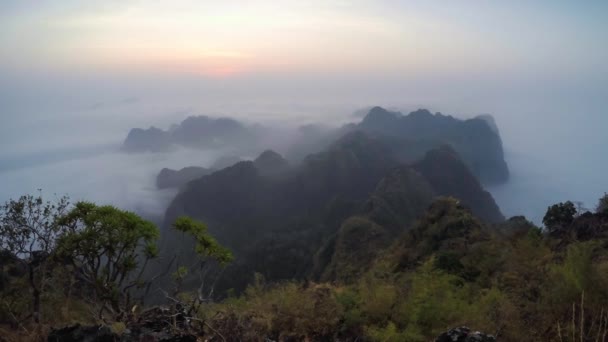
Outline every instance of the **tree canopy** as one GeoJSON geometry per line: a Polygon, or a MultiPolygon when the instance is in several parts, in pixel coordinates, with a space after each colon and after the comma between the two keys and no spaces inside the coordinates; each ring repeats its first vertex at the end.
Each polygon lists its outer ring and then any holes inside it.
{"type": "Polygon", "coordinates": [[[81,277],[94,288],[96,299],[103,304],[100,313],[106,308],[106,302],[114,312],[121,312],[121,304],[128,306],[130,302],[129,289],[143,285],[142,275],[148,260],[157,256],[158,252],[156,242],[159,236],[159,230],[154,224],[141,218],[136,214],[118,209],[112,206],[98,206],[90,202],[78,202],[70,212],[60,219],[60,223],[70,228],[69,232],[61,237],[59,244],[59,254],[69,260],[81,273],[81,277]],[[133,271],[138,271],[136,276],[132,275],[133,271]]]}
{"type": "Polygon", "coordinates": [[[577,212],[577,210],[573,202],[568,201],[555,204],[549,207],[543,219],[543,223],[546,227],[550,231],[563,227],[572,223],[577,212]]]}

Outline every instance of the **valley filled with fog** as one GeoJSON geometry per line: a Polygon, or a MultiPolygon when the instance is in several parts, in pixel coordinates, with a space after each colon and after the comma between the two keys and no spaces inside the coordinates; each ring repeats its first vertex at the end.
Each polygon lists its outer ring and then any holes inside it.
{"type": "Polygon", "coordinates": [[[421,107],[462,118],[469,118],[482,113],[492,113],[500,131],[511,178],[507,183],[488,187],[505,216],[524,215],[540,225],[541,213],[551,204],[565,200],[580,201],[585,208],[593,209],[596,200],[608,187],[608,179],[605,174],[608,158],[603,147],[608,141],[603,131],[608,124],[597,97],[569,95],[552,103],[544,102],[541,93],[536,103],[530,96],[517,98],[518,94],[495,95],[468,106],[464,98],[443,100],[437,98],[403,101],[395,97],[373,96],[359,98],[342,95],[337,102],[311,101],[291,104],[280,98],[259,102],[234,99],[214,103],[208,99],[177,97],[168,101],[163,97],[111,96],[105,101],[96,101],[92,95],[88,104],[71,103],[66,97],[48,112],[29,103],[14,101],[3,119],[0,155],[0,179],[3,185],[0,195],[2,201],[41,189],[45,196],[68,194],[73,200],[83,199],[114,205],[138,212],[156,220],[161,220],[167,206],[177,191],[173,189],[157,190],[155,184],[156,175],[164,167],[178,169],[188,166],[208,166],[225,154],[238,154],[243,159],[252,159],[264,149],[269,148],[284,153],[295,144],[302,143],[294,138],[296,127],[307,124],[318,124],[324,127],[338,127],[346,123],[358,121],[367,108],[376,105],[408,112],[421,107]],[[153,126],[166,129],[191,115],[207,115],[211,117],[231,117],[246,123],[262,125],[270,131],[258,152],[179,148],[171,152],[128,154],[119,150],[130,128],[153,126]]]}

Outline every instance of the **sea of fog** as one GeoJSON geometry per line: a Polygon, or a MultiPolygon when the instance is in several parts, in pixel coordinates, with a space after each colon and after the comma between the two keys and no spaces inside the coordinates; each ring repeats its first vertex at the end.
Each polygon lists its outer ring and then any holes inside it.
{"type": "Polygon", "coordinates": [[[173,189],[157,190],[155,183],[157,174],[164,167],[180,168],[194,164],[199,165],[209,165],[220,155],[220,151],[207,151],[183,149],[170,153],[153,153],[131,154],[122,153],[115,148],[109,147],[105,150],[93,149],[90,155],[28,166],[14,168],[0,172],[0,182],[2,186],[0,193],[0,200],[4,201],[10,198],[16,198],[24,194],[36,194],[41,190],[43,197],[50,199],[65,195],[69,196],[71,201],[86,200],[101,204],[111,204],[124,209],[135,211],[151,219],[160,220],[166,208],[177,192],[173,189]]]}
{"type": "MultiPolygon", "coordinates": [[[[101,204],[112,204],[122,208],[135,211],[151,219],[160,220],[168,204],[175,195],[175,190],[156,190],[155,177],[163,167],[177,169],[191,165],[208,166],[225,153],[221,151],[207,151],[182,149],[169,153],[124,154],[118,150],[130,127],[146,127],[153,125],[165,128],[189,115],[202,113],[175,107],[143,107],[133,101],[125,101],[112,105],[99,105],[85,109],[89,113],[104,115],[68,115],[59,120],[31,117],[25,120],[16,117],[7,125],[0,126],[0,202],[29,193],[37,193],[40,188],[44,197],[67,195],[73,200],[89,200],[101,204]]],[[[567,200],[579,201],[587,208],[593,208],[598,198],[608,190],[608,155],[605,151],[608,146],[608,138],[603,132],[605,120],[599,116],[587,116],[587,120],[564,116],[552,121],[527,120],[523,112],[520,117],[501,116],[499,111],[495,116],[503,138],[506,159],[511,172],[511,180],[504,185],[488,187],[506,217],[524,215],[539,225],[549,204],[567,200]]],[[[326,108],[324,112],[317,107],[293,106],[269,111],[253,110],[239,114],[228,111],[228,115],[250,122],[279,122],[282,114],[292,111],[291,125],[318,122],[336,124],[355,119],[351,113],[358,107],[326,108]]]]}

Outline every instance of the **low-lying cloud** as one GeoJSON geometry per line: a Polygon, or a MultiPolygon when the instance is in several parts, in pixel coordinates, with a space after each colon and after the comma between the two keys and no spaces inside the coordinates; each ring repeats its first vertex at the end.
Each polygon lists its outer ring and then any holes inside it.
{"type": "MultiPolygon", "coordinates": [[[[154,178],[162,167],[177,169],[187,166],[209,166],[216,158],[228,152],[180,149],[172,153],[148,154],[124,154],[117,151],[130,128],[155,126],[165,129],[191,115],[229,116],[250,124],[260,123],[273,128],[276,134],[268,135],[260,148],[273,148],[283,154],[294,140],[295,126],[313,123],[335,127],[345,122],[360,120],[352,113],[366,106],[380,105],[407,111],[422,107],[463,118],[471,117],[481,113],[492,113],[501,132],[511,175],[510,183],[490,189],[506,216],[525,215],[539,224],[548,205],[565,200],[581,201],[586,208],[594,208],[597,199],[608,190],[608,178],[604,175],[608,167],[608,156],[605,152],[608,140],[605,130],[608,126],[607,105],[602,89],[595,84],[588,93],[563,85],[542,90],[523,84],[521,89],[510,86],[482,88],[478,86],[468,88],[468,95],[462,90],[450,86],[416,89],[411,84],[400,88],[395,84],[361,86],[349,95],[348,88],[336,91],[336,99],[328,100],[331,94],[326,87],[297,92],[294,85],[297,81],[277,81],[275,93],[265,88],[250,88],[251,93],[239,92],[238,82],[222,91],[224,85],[197,85],[187,79],[178,91],[157,85],[154,91],[135,83],[121,89],[114,79],[112,92],[99,91],[99,87],[81,87],[61,90],[60,95],[52,92],[13,90],[23,96],[6,102],[0,130],[0,201],[42,189],[45,196],[68,194],[74,200],[82,199],[111,204],[157,217],[162,216],[175,191],[157,191],[154,178]],[[72,103],[68,93],[79,93],[78,101],[72,103]],[[281,84],[290,84],[279,90],[281,84]]],[[[170,85],[181,84],[175,78],[170,85]]],[[[8,99],[6,92],[0,99],[8,99]]]]}
{"type": "Polygon", "coordinates": [[[163,167],[179,168],[191,165],[209,165],[220,155],[220,151],[208,151],[181,149],[170,153],[159,153],[127,154],[113,150],[97,153],[91,156],[10,170],[0,173],[3,185],[0,195],[1,199],[15,198],[25,193],[35,193],[41,188],[44,197],[68,195],[72,201],[83,200],[93,201],[100,204],[111,204],[125,209],[132,210],[154,219],[162,217],[166,208],[176,193],[176,189],[157,190],[155,183],[156,176],[163,167]]]}

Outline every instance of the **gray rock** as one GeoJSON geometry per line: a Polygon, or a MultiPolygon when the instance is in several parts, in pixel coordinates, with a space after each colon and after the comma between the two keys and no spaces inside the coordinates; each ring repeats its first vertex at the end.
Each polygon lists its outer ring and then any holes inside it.
{"type": "Polygon", "coordinates": [[[477,331],[473,332],[467,327],[458,327],[450,330],[440,335],[435,341],[438,342],[496,342],[496,338],[494,336],[485,334],[477,331]]]}

